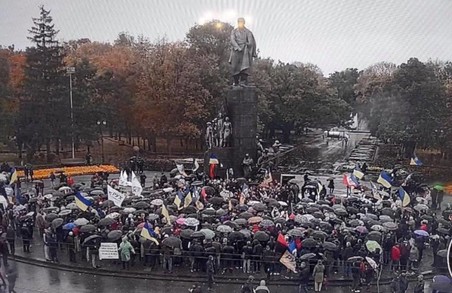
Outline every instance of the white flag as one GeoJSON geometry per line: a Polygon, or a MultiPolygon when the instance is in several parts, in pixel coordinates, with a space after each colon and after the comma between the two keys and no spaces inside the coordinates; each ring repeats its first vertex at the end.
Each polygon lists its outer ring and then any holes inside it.
{"type": "Polygon", "coordinates": [[[131,184],[132,189],[132,193],[136,196],[140,196],[143,189],[140,183],[137,178],[138,177],[134,177],[132,180],[132,186],[131,184]]]}
{"type": "Polygon", "coordinates": [[[184,165],[182,164],[176,164],[177,169],[182,176],[186,177],[188,176],[184,170],[184,165]]]}
{"type": "Polygon", "coordinates": [[[126,186],[127,184],[127,176],[125,171],[124,170],[120,172],[119,181],[119,186],[126,186]]]}
{"type": "Polygon", "coordinates": [[[116,190],[109,185],[107,186],[108,200],[111,200],[116,206],[121,207],[122,203],[126,196],[120,192],[116,190]]]}
{"type": "Polygon", "coordinates": [[[280,259],[280,263],[282,263],[288,269],[295,273],[297,273],[296,268],[296,260],[294,256],[286,250],[280,259]]]}

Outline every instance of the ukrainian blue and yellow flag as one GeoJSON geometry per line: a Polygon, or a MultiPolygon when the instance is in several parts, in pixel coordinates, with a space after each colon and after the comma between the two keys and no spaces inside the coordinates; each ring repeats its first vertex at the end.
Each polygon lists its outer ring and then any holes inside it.
{"type": "Polygon", "coordinates": [[[192,199],[192,195],[190,191],[186,196],[184,200],[184,208],[188,207],[192,202],[193,198],[192,199]]]}
{"type": "Polygon", "coordinates": [[[359,167],[360,166],[356,166],[354,170],[353,171],[353,175],[357,178],[361,180],[362,180],[362,179],[364,176],[365,175],[359,167]]]}
{"type": "Polygon", "coordinates": [[[179,190],[176,194],[176,196],[174,200],[174,204],[176,205],[178,209],[181,209],[180,204],[181,206],[183,196],[183,192],[179,190]]]}
{"type": "Polygon", "coordinates": [[[415,166],[422,166],[423,164],[416,155],[417,154],[413,154],[412,159],[411,157],[410,165],[415,166]]]}
{"type": "Polygon", "coordinates": [[[402,206],[405,207],[409,205],[411,200],[410,196],[409,195],[403,188],[404,187],[400,187],[398,191],[399,198],[400,198],[402,202],[402,206]]]}
{"type": "Polygon", "coordinates": [[[75,195],[75,202],[78,207],[83,211],[85,211],[89,208],[88,207],[92,205],[91,201],[90,201],[83,196],[80,192],[76,192],[75,195]]]}
{"type": "Polygon", "coordinates": [[[157,235],[149,223],[146,222],[144,225],[140,235],[141,236],[146,239],[152,241],[158,245],[159,245],[159,243],[157,239],[155,238],[157,235]]]}
{"type": "Polygon", "coordinates": [[[379,176],[377,183],[379,183],[385,187],[386,188],[391,188],[393,184],[392,177],[387,172],[383,171],[382,171],[379,176]]]}

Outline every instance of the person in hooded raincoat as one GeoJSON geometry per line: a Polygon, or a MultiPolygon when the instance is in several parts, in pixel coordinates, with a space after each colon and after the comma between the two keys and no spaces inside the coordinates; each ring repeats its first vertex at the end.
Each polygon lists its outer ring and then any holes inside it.
{"type": "Polygon", "coordinates": [[[120,258],[122,262],[123,269],[129,268],[129,264],[131,257],[132,252],[134,255],[135,251],[133,247],[126,237],[124,237],[119,247],[120,257],[120,258]]]}

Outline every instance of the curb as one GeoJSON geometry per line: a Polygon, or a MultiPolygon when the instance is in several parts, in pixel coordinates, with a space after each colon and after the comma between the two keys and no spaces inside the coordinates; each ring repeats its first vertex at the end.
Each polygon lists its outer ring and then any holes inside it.
{"type": "MultiPolygon", "coordinates": [[[[160,280],[176,281],[194,283],[206,282],[207,277],[196,275],[165,274],[140,271],[132,271],[134,272],[112,270],[100,268],[96,269],[89,267],[82,267],[72,266],[65,264],[57,264],[38,259],[28,258],[21,256],[9,256],[8,258],[20,263],[51,269],[57,269],[63,271],[97,275],[102,276],[117,277],[133,279],[160,280]]],[[[221,284],[242,284],[247,281],[248,276],[240,277],[236,277],[228,278],[223,275],[215,275],[215,282],[221,284]]],[[[271,280],[267,283],[278,286],[298,286],[298,279],[277,279],[275,280],[271,280]]],[[[345,287],[352,284],[352,280],[344,279],[328,280],[328,287],[345,287]]],[[[380,285],[389,285],[393,278],[380,279],[380,285]]],[[[434,274],[430,273],[423,275],[427,278],[432,278],[434,274]]],[[[416,278],[409,278],[409,281],[414,281],[416,278]]],[[[376,285],[375,281],[371,284],[376,285]]]]}

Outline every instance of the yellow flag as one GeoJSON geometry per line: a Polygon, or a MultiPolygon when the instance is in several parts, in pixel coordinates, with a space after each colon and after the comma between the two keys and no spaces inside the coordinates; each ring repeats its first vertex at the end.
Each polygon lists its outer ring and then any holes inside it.
{"type": "Polygon", "coordinates": [[[165,205],[163,203],[162,208],[162,214],[165,218],[167,222],[167,224],[171,224],[171,221],[169,213],[165,205]]]}
{"type": "Polygon", "coordinates": [[[174,204],[178,207],[176,208],[181,209],[180,204],[181,206],[181,200],[177,194],[174,200],[174,204]]]}
{"type": "Polygon", "coordinates": [[[232,211],[233,207],[231,200],[230,198],[229,200],[229,211],[232,211]]]}
{"type": "Polygon", "coordinates": [[[184,203],[184,208],[189,206],[190,205],[192,201],[192,197],[191,193],[188,193],[185,198],[184,203]]]}

